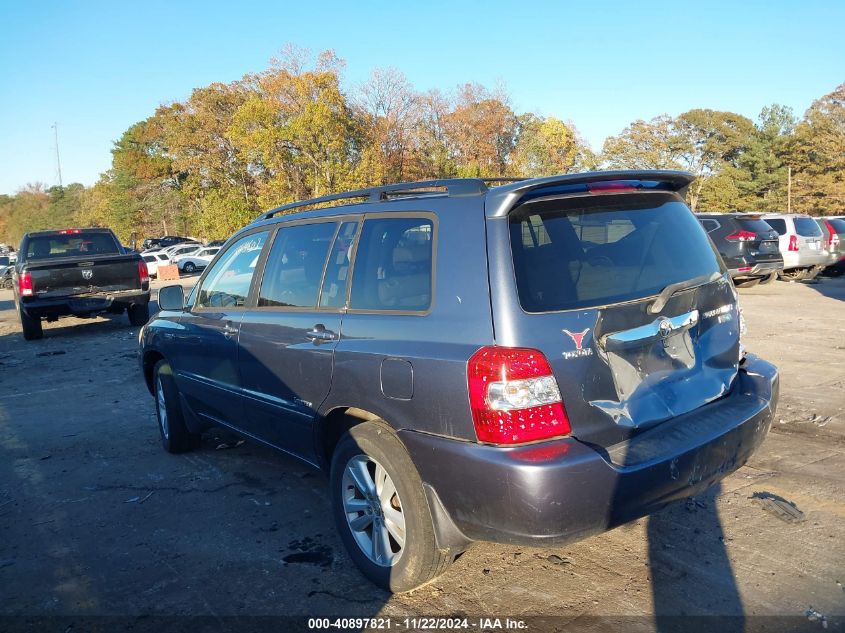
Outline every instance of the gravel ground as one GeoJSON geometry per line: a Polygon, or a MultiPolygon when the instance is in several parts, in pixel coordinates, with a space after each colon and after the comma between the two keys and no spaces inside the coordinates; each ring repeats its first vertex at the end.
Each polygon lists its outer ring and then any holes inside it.
{"type": "MultiPolygon", "coordinates": [[[[160,447],[153,406],[136,363],[137,331],[125,317],[63,320],[45,326],[44,341],[23,342],[10,291],[0,291],[0,631],[22,627],[22,616],[121,616],[110,629],[140,626],[152,616],[208,616],[211,625],[245,621],[230,616],[386,616],[397,622],[410,615],[465,615],[472,618],[549,616],[553,620],[529,621],[529,629],[606,630],[613,621],[627,630],[664,630],[673,621],[684,629],[697,620],[672,620],[672,616],[732,616],[728,623],[806,630],[841,629],[845,610],[845,303],[845,277],[811,284],[776,283],[739,291],[748,327],[747,348],[780,366],[782,384],[780,409],[769,437],[750,462],[709,493],[608,533],[568,547],[545,550],[490,544],[473,546],[442,578],[410,594],[391,596],[369,585],[348,561],[331,521],[324,476],[293,460],[251,443],[219,451],[231,438],[222,432],[208,434],[200,451],[180,456],[167,455],[160,447]],[[801,513],[777,508],[774,496],[790,501],[801,513]],[[766,620],[763,616],[793,616],[791,620],[766,620]]],[[[249,630],[267,622],[279,630],[280,620],[249,620],[249,630]]],[[[47,628],[37,619],[32,630],[47,628]]]]}

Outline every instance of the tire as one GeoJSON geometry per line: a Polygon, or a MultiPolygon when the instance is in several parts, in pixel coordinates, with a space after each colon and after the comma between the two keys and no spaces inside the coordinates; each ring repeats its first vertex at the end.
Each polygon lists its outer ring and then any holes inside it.
{"type": "Polygon", "coordinates": [[[778,274],[777,272],[773,272],[768,276],[760,279],[760,284],[768,284],[770,283],[778,278],[778,274]]]}
{"type": "Polygon", "coordinates": [[[189,451],[199,447],[201,440],[201,434],[190,432],[185,423],[184,416],[179,399],[179,392],[172,374],[172,370],[167,361],[161,360],[155,365],[153,373],[153,389],[156,407],[156,416],[163,447],[167,451],[171,453],[180,453],[189,451]]]}
{"type": "Polygon", "coordinates": [[[143,304],[133,304],[126,308],[130,323],[133,326],[142,326],[146,324],[149,319],[149,306],[148,302],[143,304]]]}
{"type": "Polygon", "coordinates": [[[2,280],[2,288],[8,290],[12,290],[14,286],[13,281],[11,278],[6,278],[2,280]]]}
{"type": "Polygon", "coordinates": [[[760,283],[760,278],[753,278],[747,279],[736,283],[737,288],[749,288],[754,287],[760,283]]]}
{"type": "Polygon", "coordinates": [[[806,271],[803,269],[792,269],[787,271],[781,271],[780,276],[781,280],[792,281],[800,281],[806,278],[806,271]]]}
{"type": "Polygon", "coordinates": [[[184,266],[183,271],[188,274],[192,274],[197,271],[196,270],[196,265],[191,262],[187,262],[184,266]]]}
{"type": "Polygon", "coordinates": [[[330,481],[333,512],[338,531],[351,558],[367,578],[380,587],[391,592],[406,592],[426,584],[444,572],[453,560],[451,552],[437,549],[432,518],[419,475],[406,450],[389,426],[379,420],[355,425],[340,438],[332,458],[330,481]],[[387,535],[386,548],[373,547],[374,528],[379,528],[378,534],[387,535]],[[386,498],[378,499],[374,482],[380,479],[383,483],[379,487],[386,498]],[[401,545],[393,534],[404,534],[404,541],[401,545]],[[371,492],[362,495],[362,480],[371,492]],[[351,523],[358,523],[361,529],[354,529],[351,523]],[[374,550],[378,550],[382,556],[374,556],[374,550]],[[404,532],[398,528],[404,521],[404,532]],[[395,491],[388,499],[391,489],[395,491]],[[348,514],[356,515],[350,520],[348,514]]]}
{"type": "Polygon", "coordinates": [[[28,341],[35,340],[43,338],[43,332],[41,320],[37,317],[32,317],[25,313],[23,309],[19,307],[19,315],[24,339],[28,341]]]}

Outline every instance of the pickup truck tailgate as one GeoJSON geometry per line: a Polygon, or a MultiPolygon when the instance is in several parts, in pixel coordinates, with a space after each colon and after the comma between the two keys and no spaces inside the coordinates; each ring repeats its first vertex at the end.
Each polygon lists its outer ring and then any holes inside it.
{"type": "Polygon", "coordinates": [[[141,291],[141,282],[137,256],[118,254],[114,255],[95,255],[82,261],[77,257],[62,259],[53,258],[48,261],[33,260],[27,263],[26,269],[31,275],[34,295],[43,298],[123,291],[136,289],[141,291]]]}

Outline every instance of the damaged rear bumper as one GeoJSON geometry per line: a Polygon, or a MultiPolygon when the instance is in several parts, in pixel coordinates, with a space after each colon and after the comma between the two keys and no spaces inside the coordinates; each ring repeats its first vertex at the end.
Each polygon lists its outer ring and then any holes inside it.
{"type": "Polygon", "coordinates": [[[408,431],[399,432],[420,472],[433,513],[440,547],[459,547],[471,541],[482,540],[529,545],[558,545],[579,540],[651,513],[670,502],[700,493],[744,464],[763,441],[771,425],[778,399],[778,374],[774,365],[748,354],[731,394],[717,401],[645,431],[629,441],[607,448],[593,447],[571,438],[512,448],[487,446],[408,431]]]}

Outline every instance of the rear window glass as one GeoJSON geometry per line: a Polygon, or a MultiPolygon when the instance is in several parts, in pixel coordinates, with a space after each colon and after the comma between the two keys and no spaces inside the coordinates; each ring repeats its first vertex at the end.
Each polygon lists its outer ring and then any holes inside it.
{"type": "Polygon", "coordinates": [[[786,225],[784,219],[766,219],[765,222],[774,229],[780,235],[786,234],[786,225]]]}
{"type": "Polygon", "coordinates": [[[822,232],[816,221],[810,218],[802,217],[795,217],[794,221],[796,233],[800,236],[807,237],[821,237],[822,232]]]}
{"type": "Polygon", "coordinates": [[[827,220],[833,227],[837,233],[845,233],[845,220],[839,219],[830,219],[832,220],[827,220]]]}
{"type": "Polygon", "coordinates": [[[635,204],[631,197],[612,205],[597,200],[586,203],[581,199],[550,201],[526,206],[510,215],[511,244],[520,303],[527,312],[544,312],[590,307],[638,299],[657,294],[668,285],[721,271],[721,265],[705,233],[695,217],[684,204],[671,196],[649,196],[646,201],[635,204]]]}
{"type": "Polygon", "coordinates": [[[761,235],[769,235],[772,231],[772,226],[762,219],[739,219],[738,222],[742,229],[761,235]]]}
{"type": "Polygon", "coordinates": [[[116,241],[109,233],[88,233],[81,234],[33,236],[28,241],[26,255],[27,259],[55,258],[103,254],[116,254],[120,252],[116,241]]]}

